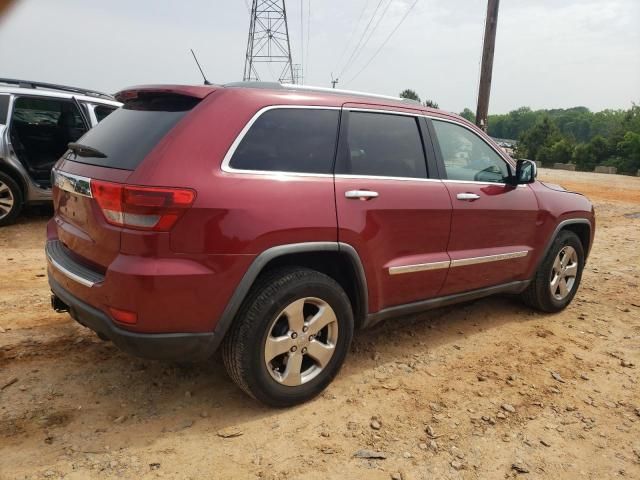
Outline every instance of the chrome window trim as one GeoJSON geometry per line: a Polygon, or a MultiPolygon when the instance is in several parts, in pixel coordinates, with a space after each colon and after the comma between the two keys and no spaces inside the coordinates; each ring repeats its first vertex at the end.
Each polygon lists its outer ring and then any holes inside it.
{"type": "MultiPolygon", "coordinates": [[[[510,185],[505,183],[491,182],[474,181],[460,180],[455,180],[443,179],[442,182],[447,183],[471,184],[491,186],[505,186],[510,185]]],[[[526,188],[529,184],[519,184],[513,187],[526,188]]]]}
{"type": "Polygon", "coordinates": [[[53,184],[62,190],[82,196],[92,198],[91,185],[91,179],[89,178],[65,172],[55,169],[52,170],[53,180],[53,184]]]}
{"type": "MultiPolygon", "coordinates": [[[[367,108],[357,107],[353,107],[345,106],[344,109],[349,111],[358,112],[373,113],[377,113],[397,115],[401,115],[415,117],[426,117],[426,115],[417,112],[405,111],[390,110],[367,108]]],[[[353,102],[347,102],[348,104],[353,102]]]]}
{"type": "MultiPolygon", "coordinates": [[[[282,177],[284,176],[329,178],[335,176],[331,174],[294,172],[290,171],[270,171],[243,169],[237,169],[230,166],[230,161],[239,145],[258,118],[265,112],[276,109],[344,110],[350,111],[401,115],[419,118],[419,117],[451,123],[464,128],[479,138],[513,169],[516,165],[500,151],[495,148],[466,125],[453,119],[449,119],[417,112],[355,107],[343,107],[308,105],[295,105],[277,104],[264,107],[255,113],[243,128],[232,143],[224,157],[220,167],[223,172],[230,173],[249,174],[282,177]]],[[[336,174],[335,178],[354,178],[392,180],[445,181],[487,185],[506,185],[505,183],[483,182],[425,178],[356,175],[344,174],[336,174]]]]}
{"type": "Polygon", "coordinates": [[[61,264],[56,261],[47,253],[47,258],[50,263],[60,272],[67,277],[75,281],[80,284],[90,288],[94,286],[97,283],[80,276],[63,267],[61,264]]]}
{"type": "Polygon", "coordinates": [[[436,270],[440,269],[466,266],[492,262],[508,260],[525,257],[530,253],[526,250],[478,257],[471,257],[462,259],[442,261],[427,263],[405,265],[389,267],[388,271],[390,275],[402,274],[436,270]]]}
{"type": "Polygon", "coordinates": [[[367,175],[345,174],[335,174],[333,177],[343,179],[359,179],[382,180],[392,180],[407,181],[430,182],[436,182],[440,183],[443,181],[440,179],[427,178],[409,177],[403,177],[383,176],[367,175]]]}
{"type": "Polygon", "coordinates": [[[236,150],[250,129],[260,116],[266,112],[277,109],[296,109],[319,110],[341,110],[341,107],[301,105],[271,105],[262,108],[256,112],[240,132],[231,145],[224,157],[221,166],[222,171],[228,173],[254,174],[272,176],[296,176],[309,177],[332,178],[334,174],[279,171],[237,169],[230,166],[230,162],[236,150]]]}

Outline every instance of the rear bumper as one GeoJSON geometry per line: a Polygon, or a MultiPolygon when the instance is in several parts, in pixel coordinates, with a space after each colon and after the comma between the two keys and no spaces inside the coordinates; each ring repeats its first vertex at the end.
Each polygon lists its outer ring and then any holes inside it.
{"type": "Polygon", "coordinates": [[[216,349],[218,342],[215,333],[177,333],[147,334],[131,332],[120,328],[104,313],[79,299],[65,289],[49,274],[49,284],[54,295],[67,306],[71,317],[79,323],[88,328],[107,337],[122,350],[137,356],[151,359],[189,361],[203,360],[209,357],[216,349]]]}

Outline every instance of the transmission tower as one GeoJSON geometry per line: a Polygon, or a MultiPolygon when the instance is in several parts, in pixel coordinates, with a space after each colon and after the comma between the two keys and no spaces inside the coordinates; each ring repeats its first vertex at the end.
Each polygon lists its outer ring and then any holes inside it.
{"type": "Polygon", "coordinates": [[[285,4],[285,0],[252,0],[251,17],[243,79],[245,81],[259,81],[260,77],[257,66],[265,62],[269,68],[272,63],[278,65],[280,72],[278,79],[281,83],[295,83],[296,78],[293,68],[285,4]]]}

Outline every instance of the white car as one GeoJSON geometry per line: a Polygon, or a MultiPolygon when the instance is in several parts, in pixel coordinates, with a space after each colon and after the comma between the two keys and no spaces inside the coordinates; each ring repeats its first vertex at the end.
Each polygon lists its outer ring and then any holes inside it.
{"type": "Polygon", "coordinates": [[[25,204],[45,203],[51,201],[51,168],[66,150],[69,142],[74,142],[113,111],[121,106],[111,95],[79,88],[29,81],[0,78],[0,227],[14,222],[25,204]]]}

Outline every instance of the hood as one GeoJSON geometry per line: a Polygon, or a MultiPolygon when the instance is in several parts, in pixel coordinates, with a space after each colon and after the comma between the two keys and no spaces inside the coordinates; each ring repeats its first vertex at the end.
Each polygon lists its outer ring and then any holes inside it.
{"type": "Polygon", "coordinates": [[[567,191],[567,189],[560,185],[555,184],[547,182],[540,181],[541,184],[550,189],[563,192],[567,191]]]}

